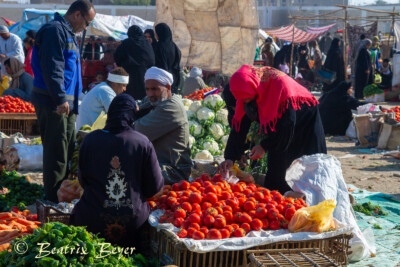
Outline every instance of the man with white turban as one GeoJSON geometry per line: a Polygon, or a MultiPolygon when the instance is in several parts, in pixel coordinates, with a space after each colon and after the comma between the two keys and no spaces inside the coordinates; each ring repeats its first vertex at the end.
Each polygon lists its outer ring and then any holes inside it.
{"type": "Polygon", "coordinates": [[[207,87],[202,78],[202,72],[201,68],[193,67],[190,72],[190,77],[185,80],[182,93],[183,96],[188,96],[198,90],[202,89],[207,88],[207,87]]]}
{"type": "Polygon", "coordinates": [[[23,49],[23,43],[21,39],[16,35],[12,33],[10,33],[7,27],[1,24],[0,29],[0,56],[1,68],[1,72],[3,75],[7,75],[7,73],[3,64],[6,59],[11,57],[15,58],[22,63],[24,63],[25,59],[25,57],[23,49]]]}
{"type": "Polygon", "coordinates": [[[171,87],[173,83],[173,78],[172,74],[162,69],[156,67],[152,67],[145,72],[145,82],[147,98],[141,106],[137,116],[139,117],[135,122],[135,130],[147,136],[154,146],[166,184],[171,184],[179,182],[181,180],[188,180],[191,170],[192,162],[190,158],[189,135],[189,126],[185,108],[180,97],[171,93],[171,87]]]}

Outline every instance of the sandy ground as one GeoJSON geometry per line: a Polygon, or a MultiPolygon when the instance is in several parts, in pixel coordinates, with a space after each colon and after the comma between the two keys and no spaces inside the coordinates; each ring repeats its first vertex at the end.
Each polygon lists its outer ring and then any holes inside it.
{"type": "MultiPolygon", "coordinates": [[[[384,157],[380,154],[368,154],[360,152],[356,146],[354,141],[344,137],[327,137],[327,141],[328,153],[337,157],[341,163],[344,178],[347,183],[369,191],[380,192],[393,195],[396,199],[400,201],[400,160],[388,157],[384,157]]],[[[32,181],[43,185],[43,179],[42,172],[24,172],[24,174],[31,177],[32,181]]]]}

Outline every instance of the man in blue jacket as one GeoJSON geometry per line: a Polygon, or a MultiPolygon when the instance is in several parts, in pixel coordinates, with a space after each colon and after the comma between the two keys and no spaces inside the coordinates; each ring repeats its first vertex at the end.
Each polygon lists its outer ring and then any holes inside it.
{"type": "Polygon", "coordinates": [[[78,111],[78,98],[82,89],[82,81],[78,46],[74,34],[81,32],[89,26],[95,17],[95,11],[93,5],[87,0],[78,0],[71,4],[65,16],[56,13],[53,21],[46,24],[38,31],[33,49],[31,65],[35,76],[31,99],[35,107],[40,129],[43,146],[43,179],[46,199],[58,203],[57,192],[61,183],[67,174],[67,165],[74,149],[75,133],[75,122],[78,111]]]}

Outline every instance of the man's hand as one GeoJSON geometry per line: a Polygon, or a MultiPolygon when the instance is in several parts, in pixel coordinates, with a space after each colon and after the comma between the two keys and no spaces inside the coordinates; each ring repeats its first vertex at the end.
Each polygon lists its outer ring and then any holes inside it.
{"type": "Polygon", "coordinates": [[[239,167],[243,168],[247,166],[248,165],[247,163],[247,159],[246,155],[242,155],[241,159],[238,161],[239,167]]]}
{"type": "Polygon", "coordinates": [[[370,70],[366,70],[365,73],[368,74],[370,73],[370,70]]]}
{"type": "Polygon", "coordinates": [[[0,54],[0,58],[3,59],[7,58],[6,57],[6,55],[4,54],[0,54]]]}
{"type": "Polygon", "coordinates": [[[233,161],[231,160],[226,160],[220,164],[217,169],[217,172],[221,174],[226,174],[230,169],[233,165],[233,161]]]}
{"type": "Polygon", "coordinates": [[[263,146],[258,145],[254,147],[253,147],[250,154],[249,158],[253,160],[261,159],[264,158],[266,152],[265,151],[262,147],[263,146]]]}
{"type": "Polygon", "coordinates": [[[57,113],[60,115],[65,113],[67,116],[69,113],[69,106],[68,102],[66,102],[62,104],[58,106],[57,107],[57,113]]]}

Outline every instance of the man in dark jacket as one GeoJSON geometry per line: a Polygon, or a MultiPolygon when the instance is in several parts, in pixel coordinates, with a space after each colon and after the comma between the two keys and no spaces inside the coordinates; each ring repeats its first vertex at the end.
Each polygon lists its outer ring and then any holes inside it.
{"type": "Polygon", "coordinates": [[[47,200],[58,202],[57,191],[62,181],[67,176],[67,163],[72,154],[75,138],[75,121],[78,110],[78,98],[82,89],[82,85],[79,52],[75,34],[81,32],[88,27],[95,17],[95,11],[93,5],[87,0],[80,0],[73,2],[64,17],[56,13],[54,19],[42,27],[37,33],[32,55],[32,68],[35,76],[31,99],[34,105],[38,119],[43,146],[43,175],[45,194],[47,200]]]}

